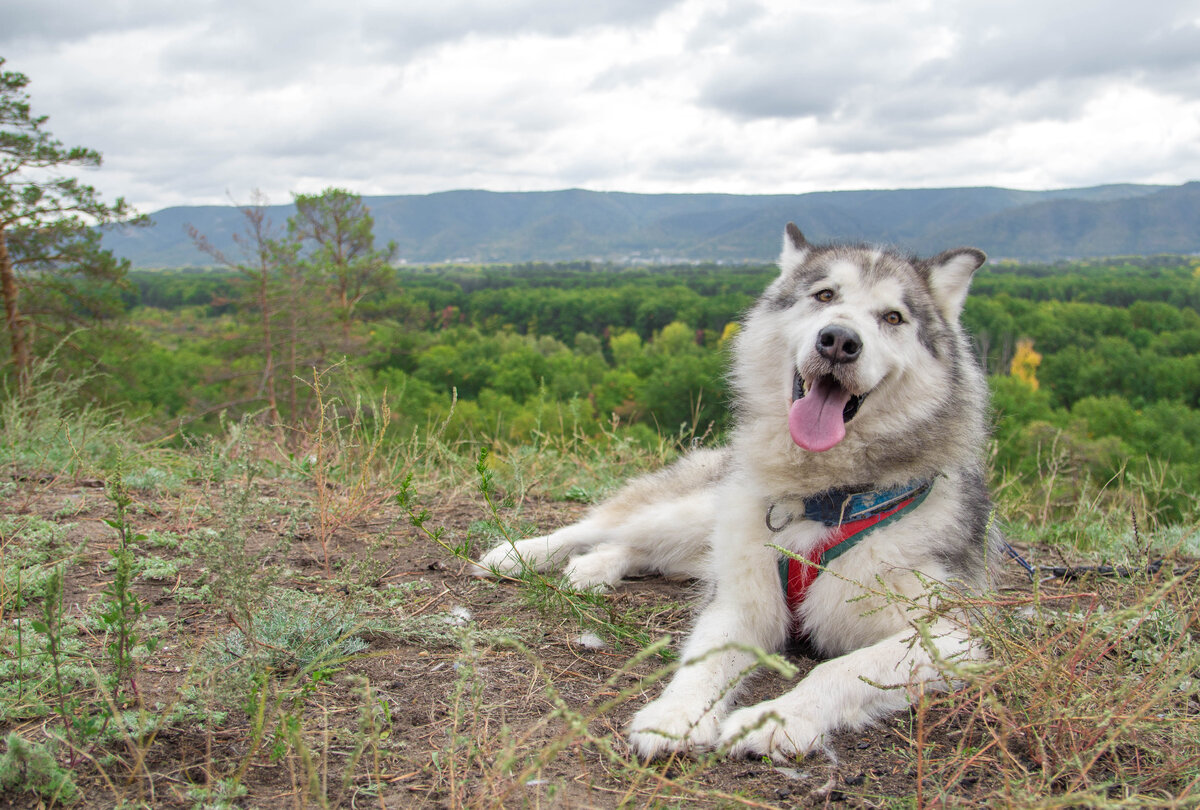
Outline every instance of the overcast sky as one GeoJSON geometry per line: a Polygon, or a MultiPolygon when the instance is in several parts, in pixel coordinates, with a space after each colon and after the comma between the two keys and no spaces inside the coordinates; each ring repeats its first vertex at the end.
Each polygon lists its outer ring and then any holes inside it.
{"type": "Polygon", "coordinates": [[[147,212],[171,205],[245,201],[256,187],[276,202],[334,185],[367,195],[477,188],[501,191],[581,188],[642,192],[800,193],[814,190],[991,185],[1038,190],[1119,182],[1176,184],[1200,178],[1200,0],[728,0],[402,0],[398,2],[256,2],[244,0],[4,0],[0,6],[0,58],[30,78],[34,112],[50,115],[49,129],[63,142],[101,150],[105,168],[85,176],[109,198],[122,195],[147,212]]]}

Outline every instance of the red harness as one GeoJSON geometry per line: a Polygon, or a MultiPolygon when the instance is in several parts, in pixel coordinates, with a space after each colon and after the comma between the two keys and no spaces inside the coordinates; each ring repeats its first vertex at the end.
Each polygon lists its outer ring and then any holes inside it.
{"type": "Polygon", "coordinates": [[[822,542],[806,555],[794,557],[785,555],[779,567],[790,615],[795,616],[797,609],[804,599],[808,590],[820,571],[819,567],[827,564],[855,545],[856,538],[883,521],[911,507],[918,498],[914,495],[884,512],[831,527],[822,542]],[[783,568],[786,561],[786,574],[783,568]]]}

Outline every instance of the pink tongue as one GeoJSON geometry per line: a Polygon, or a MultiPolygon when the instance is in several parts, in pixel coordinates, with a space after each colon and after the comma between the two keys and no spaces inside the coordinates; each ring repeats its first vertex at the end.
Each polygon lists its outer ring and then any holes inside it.
{"type": "Polygon", "coordinates": [[[794,401],[791,407],[788,420],[790,433],[795,443],[802,448],[814,452],[823,452],[835,446],[845,437],[845,424],[843,418],[843,411],[851,396],[850,392],[825,376],[817,380],[805,396],[794,401]]]}

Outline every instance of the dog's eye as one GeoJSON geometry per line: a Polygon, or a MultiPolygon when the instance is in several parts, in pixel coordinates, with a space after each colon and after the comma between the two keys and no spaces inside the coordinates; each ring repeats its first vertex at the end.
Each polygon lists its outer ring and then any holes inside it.
{"type": "Polygon", "coordinates": [[[814,294],[814,299],[822,303],[826,303],[832,300],[835,296],[834,290],[829,289],[823,289],[814,294]]]}
{"type": "Polygon", "coordinates": [[[897,311],[890,311],[883,316],[884,321],[890,325],[899,325],[904,323],[904,317],[897,311]]]}

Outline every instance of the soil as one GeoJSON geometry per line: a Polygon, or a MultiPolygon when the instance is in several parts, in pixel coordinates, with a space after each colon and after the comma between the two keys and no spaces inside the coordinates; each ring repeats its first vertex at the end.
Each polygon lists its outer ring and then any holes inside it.
{"type": "MultiPolygon", "coordinates": [[[[198,804],[201,791],[235,776],[248,791],[226,807],[452,807],[468,805],[593,807],[640,806],[911,806],[919,786],[911,738],[914,715],[907,713],[866,731],[834,735],[827,750],[782,767],[760,760],[683,759],[640,766],[623,750],[623,726],[660,687],[645,679],[666,663],[658,656],[630,665],[639,645],[609,638],[601,649],[580,643],[586,628],[560,611],[532,607],[522,584],[485,581],[464,574],[465,565],[407,522],[394,501],[381,499],[353,523],[341,526],[328,544],[329,574],[306,484],[269,480],[255,492],[261,508],[247,525],[248,549],[259,552],[288,538],[287,550],[259,561],[262,568],[288,572],[278,585],[318,595],[335,605],[391,592],[404,595],[397,604],[374,598],[362,616],[367,649],[318,677],[276,672],[272,695],[286,695],[284,708],[303,720],[303,746],[270,726],[254,746],[252,691],[231,705],[211,697],[201,715],[190,720],[164,719],[147,738],[88,742],[73,756],[60,747],[60,760],[74,768],[87,808],[141,802],[154,807],[222,806],[213,798],[198,804]],[[377,710],[374,735],[363,735],[363,685],[368,683],[377,710]],[[388,622],[424,623],[429,635],[387,631],[388,622]],[[624,691],[630,698],[593,717],[595,707],[624,691]],[[569,736],[563,709],[588,718],[569,736]],[[371,570],[364,592],[346,571],[371,570]],[[355,761],[355,747],[366,737],[375,742],[355,761]],[[525,649],[496,642],[502,634],[518,638],[525,649]],[[452,628],[475,632],[469,646],[452,628]],[[203,715],[224,707],[224,718],[203,715]]],[[[199,595],[205,576],[198,558],[181,549],[152,549],[142,539],[138,548],[179,565],[175,577],[137,580],[134,590],[147,609],[142,621],[160,619],[157,650],[138,665],[135,695],[124,689],[125,706],[165,715],[187,700],[185,688],[196,683],[201,648],[235,628],[235,612],[199,595]]],[[[17,481],[7,511],[70,526],[66,542],[83,546],[64,583],[68,618],[86,615],[112,580],[109,551],[117,546],[113,507],[100,481],[17,481]]],[[[174,493],[136,492],[129,522],[138,534],[195,537],[203,529],[221,530],[230,495],[195,482],[174,493]]],[[[698,585],[649,578],[629,582],[604,597],[610,612],[631,619],[651,640],[670,634],[675,646],[686,632],[698,585]]],[[[489,514],[477,493],[466,491],[424,497],[429,529],[441,528],[448,544],[476,535],[489,514]]],[[[531,498],[501,510],[504,519],[545,531],[576,519],[587,509],[581,504],[531,498]]],[[[0,730],[40,742],[57,723],[54,711],[1,723],[0,730]]],[[[953,805],[962,806],[989,792],[989,773],[966,770],[954,787],[953,805]]],[[[755,677],[742,700],[750,703],[782,693],[790,685],[775,674],[755,677]]],[[[108,664],[102,635],[93,631],[81,656],[103,673],[108,664]]],[[[0,791],[0,806],[25,806],[31,796],[0,791]]],[[[802,675],[817,662],[796,652],[789,656],[802,675]]],[[[103,702],[95,689],[84,700],[103,702]]]]}

